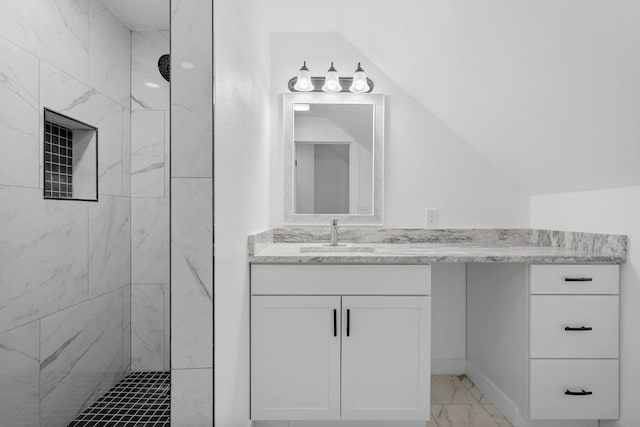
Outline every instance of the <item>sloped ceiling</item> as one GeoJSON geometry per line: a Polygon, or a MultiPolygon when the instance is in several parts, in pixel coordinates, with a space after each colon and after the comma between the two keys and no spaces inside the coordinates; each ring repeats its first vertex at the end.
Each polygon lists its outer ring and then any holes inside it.
{"type": "Polygon", "coordinates": [[[103,0],[106,6],[110,8],[115,15],[118,16],[123,23],[133,30],[167,30],[170,26],[170,0],[103,0]]]}
{"type": "Polygon", "coordinates": [[[387,2],[325,0],[322,8],[311,8],[311,2],[295,0],[271,0],[255,4],[269,19],[270,31],[340,31],[384,71],[519,186],[530,194],[586,190],[640,184],[640,2],[636,0],[556,0],[552,1],[524,0],[399,0],[387,2]]]}

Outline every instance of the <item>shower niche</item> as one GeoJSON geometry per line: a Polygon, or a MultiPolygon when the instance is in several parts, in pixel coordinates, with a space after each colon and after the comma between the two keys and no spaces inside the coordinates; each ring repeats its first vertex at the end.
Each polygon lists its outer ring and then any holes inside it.
{"type": "Polygon", "coordinates": [[[97,149],[98,141],[98,128],[45,108],[44,113],[43,158],[43,186],[45,199],[91,201],[98,201],[98,178],[97,171],[98,153],[97,149]]]}

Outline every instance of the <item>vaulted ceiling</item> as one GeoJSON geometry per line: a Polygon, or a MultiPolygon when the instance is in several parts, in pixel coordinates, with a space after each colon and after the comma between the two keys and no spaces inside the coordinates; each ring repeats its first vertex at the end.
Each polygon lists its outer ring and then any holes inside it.
{"type": "Polygon", "coordinates": [[[170,0],[103,0],[106,6],[110,8],[120,19],[123,23],[133,30],[165,30],[170,28],[170,0]]]}
{"type": "Polygon", "coordinates": [[[640,3],[636,0],[560,0],[548,1],[526,0],[398,0],[390,2],[363,0],[325,0],[322,7],[312,8],[310,2],[297,0],[256,1],[259,12],[269,19],[269,31],[339,31],[399,84],[526,192],[532,194],[640,185],[640,3]]]}

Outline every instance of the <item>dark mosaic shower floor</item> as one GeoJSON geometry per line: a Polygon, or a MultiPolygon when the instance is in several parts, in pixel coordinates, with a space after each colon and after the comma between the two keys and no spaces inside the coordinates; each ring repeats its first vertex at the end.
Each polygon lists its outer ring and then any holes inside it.
{"type": "Polygon", "coordinates": [[[153,426],[162,427],[170,427],[170,372],[133,372],[123,379],[92,405],[80,414],[68,427],[123,427],[140,426],[149,427],[153,426]]]}

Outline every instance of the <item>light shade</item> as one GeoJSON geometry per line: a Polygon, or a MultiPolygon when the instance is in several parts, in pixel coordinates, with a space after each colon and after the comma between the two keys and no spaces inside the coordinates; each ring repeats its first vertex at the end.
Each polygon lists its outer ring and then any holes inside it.
{"type": "Polygon", "coordinates": [[[334,66],[333,61],[326,75],[324,83],[322,90],[325,92],[341,92],[342,90],[340,83],[338,74],[334,66]]]}
{"type": "Polygon", "coordinates": [[[306,92],[314,91],[314,87],[311,78],[311,74],[309,70],[306,65],[306,61],[305,61],[299,71],[297,77],[294,87],[295,91],[306,92]]]}
{"type": "Polygon", "coordinates": [[[366,74],[362,68],[360,63],[358,63],[358,66],[354,74],[351,85],[349,91],[356,93],[366,93],[371,89],[368,83],[366,74]]]}

